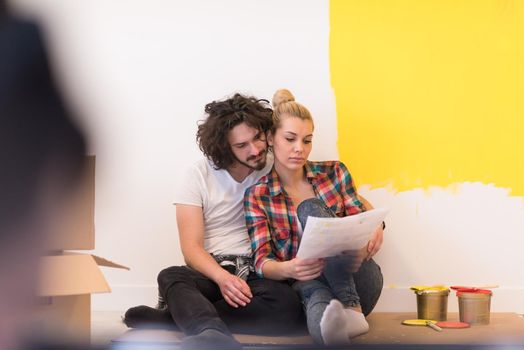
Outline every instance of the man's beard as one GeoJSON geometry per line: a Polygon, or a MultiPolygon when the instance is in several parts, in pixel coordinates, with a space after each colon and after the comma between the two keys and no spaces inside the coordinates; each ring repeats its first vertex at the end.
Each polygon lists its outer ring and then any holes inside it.
{"type": "Polygon", "coordinates": [[[256,170],[258,171],[263,169],[266,165],[267,161],[267,149],[266,149],[262,151],[257,155],[248,157],[244,162],[236,157],[235,158],[239,163],[251,169],[256,170]],[[254,165],[247,163],[251,160],[258,158],[259,157],[261,157],[261,160],[254,165]]]}

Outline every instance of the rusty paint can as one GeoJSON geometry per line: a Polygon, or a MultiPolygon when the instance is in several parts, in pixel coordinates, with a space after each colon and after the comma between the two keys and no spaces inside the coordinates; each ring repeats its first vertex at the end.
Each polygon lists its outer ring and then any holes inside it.
{"type": "Polygon", "coordinates": [[[438,321],[447,321],[447,314],[448,298],[450,291],[446,288],[442,288],[440,289],[424,289],[415,291],[417,298],[417,317],[420,319],[426,319],[438,321]]]}
{"type": "Polygon", "coordinates": [[[469,292],[457,291],[457,294],[459,306],[459,313],[460,321],[468,323],[472,325],[485,325],[490,323],[490,308],[492,292],[488,290],[479,289],[479,290],[469,292]]]}

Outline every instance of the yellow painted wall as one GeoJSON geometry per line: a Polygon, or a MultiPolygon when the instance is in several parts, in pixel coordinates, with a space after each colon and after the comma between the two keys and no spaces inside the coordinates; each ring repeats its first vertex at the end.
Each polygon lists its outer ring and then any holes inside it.
{"type": "Polygon", "coordinates": [[[341,158],[349,167],[357,183],[379,187],[391,183],[397,191],[409,190],[416,187],[441,186],[468,181],[478,181],[512,189],[512,195],[524,196],[524,0],[382,0],[330,0],[330,63],[332,84],[335,92],[338,123],[338,145],[341,158]]]}

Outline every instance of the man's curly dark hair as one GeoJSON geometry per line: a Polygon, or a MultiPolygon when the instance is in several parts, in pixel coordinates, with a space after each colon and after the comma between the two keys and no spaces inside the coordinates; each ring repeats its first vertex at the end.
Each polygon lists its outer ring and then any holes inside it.
{"type": "Polygon", "coordinates": [[[216,169],[225,169],[234,163],[235,159],[228,141],[228,132],[236,126],[244,122],[249,126],[265,133],[272,127],[272,110],[268,101],[263,99],[258,99],[252,96],[245,96],[237,93],[232,97],[222,101],[214,101],[205,105],[205,112],[208,116],[206,120],[202,121],[198,126],[196,138],[200,149],[204,154],[213,164],[216,169]]]}

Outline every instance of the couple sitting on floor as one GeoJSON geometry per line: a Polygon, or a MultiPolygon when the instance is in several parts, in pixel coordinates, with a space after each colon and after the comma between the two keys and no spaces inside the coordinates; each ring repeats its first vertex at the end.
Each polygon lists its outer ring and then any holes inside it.
{"type": "Polygon", "coordinates": [[[237,94],[228,99],[207,104],[205,110],[207,117],[198,127],[197,138],[200,148],[206,157],[190,168],[175,198],[177,222],[182,252],[187,266],[174,266],[162,270],[158,276],[159,304],[156,308],[140,306],[129,309],[125,316],[125,323],[132,328],[152,323],[171,323],[187,334],[184,343],[188,348],[212,346],[240,347],[230,333],[279,334],[292,332],[303,324],[304,310],[308,329],[316,343],[330,345],[348,344],[351,337],[367,332],[369,327],[365,318],[375,306],[381,292],[383,281],[379,266],[372,259],[382,244],[383,227],[378,227],[367,246],[361,250],[348,252],[342,256],[320,259],[302,259],[296,257],[301,234],[309,216],[326,217],[343,217],[371,209],[371,205],[356,192],[349,172],[343,163],[336,161],[313,162],[307,160],[311,150],[314,125],[309,111],[295,100],[289,90],[279,90],[273,96],[273,110],[266,101],[237,94]]]}

